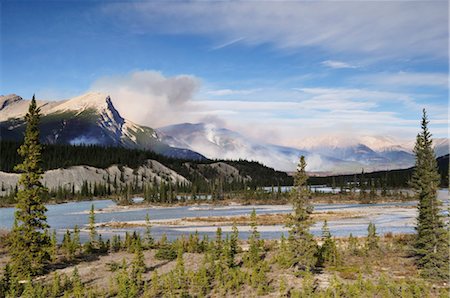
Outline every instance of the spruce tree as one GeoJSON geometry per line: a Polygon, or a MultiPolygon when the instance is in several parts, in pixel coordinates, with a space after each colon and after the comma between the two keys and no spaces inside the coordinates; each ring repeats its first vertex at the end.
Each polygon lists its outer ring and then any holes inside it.
{"type": "Polygon", "coordinates": [[[247,251],[246,260],[247,266],[251,268],[257,265],[261,259],[262,249],[263,251],[262,243],[260,239],[260,235],[257,229],[257,218],[255,209],[253,209],[252,214],[251,212],[250,219],[251,233],[248,240],[249,244],[248,253],[247,251]]]}
{"type": "Polygon", "coordinates": [[[93,245],[95,243],[96,239],[95,240],[97,233],[95,227],[95,213],[94,204],[92,204],[91,207],[89,217],[89,231],[90,243],[93,245]]]}
{"type": "Polygon", "coordinates": [[[418,213],[416,230],[417,234],[415,245],[415,249],[417,260],[417,264],[421,270],[421,274],[425,277],[444,279],[449,279],[449,255],[448,232],[445,228],[440,212],[440,203],[437,198],[437,191],[439,186],[440,178],[437,168],[436,158],[433,149],[431,134],[428,129],[428,121],[426,112],[424,108],[421,124],[421,131],[417,136],[414,151],[416,157],[414,173],[412,179],[412,185],[415,191],[415,195],[418,202],[418,213]]]}
{"type": "Polygon", "coordinates": [[[333,239],[327,223],[327,220],[325,220],[322,229],[322,245],[320,249],[320,254],[319,263],[322,265],[327,264],[335,266],[338,265],[339,261],[339,257],[337,248],[335,240],[333,239]]]}
{"type": "Polygon", "coordinates": [[[16,166],[16,170],[22,172],[18,183],[20,187],[17,193],[17,202],[15,216],[15,222],[11,234],[11,240],[9,249],[11,257],[11,266],[15,274],[21,278],[42,273],[45,266],[50,261],[50,238],[47,230],[49,226],[46,221],[46,208],[42,202],[42,199],[45,194],[46,190],[41,181],[43,171],[41,167],[41,152],[42,148],[39,141],[39,130],[40,112],[33,95],[28,112],[25,117],[27,124],[25,133],[24,142],[18,150],[18,154],[23,158],[23,162],[16,166]]]}
{"type": "Polygon", "coordinates": [[[131,276],[131,281],[139,288],[142,284],[142,275],[145,273],[146,269],[145,260],[142,248],[142,244],[139,236],[136,240],[135,238],[134,247],[134,256],[132,261],[131,276]]]}
{"type": "Polygon", "coordinates": [[[151,233],[151,229],[152,227],[149,215],[147,212],[145,219],[145,228],[146,226],[145,233],[145,241],[146,247],[150,249],[151,248],[154,246],[154,239],[151,233]]]}
{"type": "Polygon", "coordinates": [[[368,251],[372,251],[378,248],[379,247],[378,242],[378,238],[376,230],[376,226],[371,221],[368,226],[368,235],[366,241],[366,248],[368,251]]]}
{"type": "Polygon", "coordinates": [[[291,199],[293,207],[293,212],[289,215],[287,225],[290,229],[288,238],[290,251],[292,255],[291,266],[294,266],[302,270],[310,270],[316,265],[317,259],[317,244],[309,229],[312,224],[310,217],[313,209],[309,201],[310,195],[310,191],[307,185],[306,162],[304,156],[301,156],[294,179],[294,186],[291,192],[291,199]]]}

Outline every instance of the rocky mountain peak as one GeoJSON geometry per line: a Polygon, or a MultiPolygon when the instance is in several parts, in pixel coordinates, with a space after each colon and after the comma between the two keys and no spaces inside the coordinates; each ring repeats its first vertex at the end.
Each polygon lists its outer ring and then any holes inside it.
{"type": "Polygon", "coordinates": [[[9,106],[15,103],[23,100],[23,98],[15,94],[10,94],[8,95],[1,95],[0,98],[0,110],[2,110],[8,106],[9,106]]]}

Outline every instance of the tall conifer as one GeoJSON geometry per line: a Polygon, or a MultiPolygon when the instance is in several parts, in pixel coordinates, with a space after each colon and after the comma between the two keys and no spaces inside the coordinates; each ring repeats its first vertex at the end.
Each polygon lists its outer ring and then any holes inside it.
{"type": "Polygon", "coordinates": [[[17,193],[17,202],[15,216],[15,224],[12,229],[10,246],[11,264],[14,273],[21,278],[42,273],[45,265],[50,261],[50,238],[47,230],[49,227],[45,213],[47,210],[42,202],[42,198],[45,194],[46,190],[41,181],[43,171],[41,167],[41,152],[42,148],[39,141],[39,130],[40,112],[33,95],[28,112],[25,117],[27,125],[25,133],[24,142],[18,150],[18,154],[23,158],[23,162],[16,166],[16,170],[22,172],[18,183],[20,187],[17,193]]]}
{"type": "Polygon", "coordinates": [[[307,185],[306,162],[304,156],[301,156],[294,179],[294,186],[291,192],[291,197],[293,208],[293,213],[289,215],[287,226],[290,228],[288,241],[292,255],[291,265],[297,267],[302,270],[307,270],[311,269],[316,265],[317,259],[317,244],[309,230],[312,223],[310,216],[313,210],[312,206],[309,202],[310,195],[310,191],[307,185]]]}
{"type": "Polygon", "coordinates": [[[423,276],[427,277],[443,279],[448,279],[449,275],[449,254],[448,233],[443,223],[442,217],[440,214],[440,203],[437,198],[437,191],[439,186],[440,178],[437,168],[436,158],[433,149],[431,135],[428,129],[428,121],[426,112],[424,108],[421,124],[421,131],[417,136],[414,151],[416,157],[415,168],[412,179],[412,184],[414,188],[416,197],[418,201],[417,235],[415,243],[417,262],[423,276]]]}

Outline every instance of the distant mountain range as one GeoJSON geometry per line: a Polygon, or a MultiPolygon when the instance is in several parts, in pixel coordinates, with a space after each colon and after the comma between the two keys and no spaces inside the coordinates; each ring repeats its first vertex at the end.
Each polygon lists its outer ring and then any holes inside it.
{"type": "MultiPolygon", "coordinates": [[[[185,123],[163,127],[156,130],[163,141],[172,146],[187,148],[200,153],[209,158],[218,158],[233,159],[240,158],[259,161],[268,166],[285,171],[294,171],[300,155],[306,155],[309,172],[328,173],[348,173],[359,172],[363,169],[368,171],[398,169],[411,167],[414,163],[414,155],[412,151],[413,144],[396,144],[394,140],[386,137],[363,137],[359,139],[341,138],[336,137],[318,138],[316,142],[312,139],[307,139],[301,148],[294,148],[262,143],[245,136],[237,132],[218,127],[213,124],[197,123],[198,124],[185,123]]],[[[436,151],[443,155],[448,154],[448,139],[435,139],[436,151]]]]}
{"type": "MultiPolygon", "coordinates": [[[[42,113],[41,124],[41,137],[43,142],[54,144],[95,144],[152,150],[157,153],[172,157],[191,159],[244,159],[258,161],[270,167],[284,171],[294,171],[300,155],[306,155],[309,171],[325,174],[359,172],[363,169],[368,171],[398,169],[411,167],[414,163],[412,149],[414,141],[403,143],[387,137],[363,137],[359,138],[329,137],[306,139],[296,148],[263,143],[231,130],[206,123],[183,123],[154,129],[136,124],[122,117],[115,108],[110,97],[100,93],[90,93],[64,101],[38,101],[42,113]]],[[[18,140],[22,139],[25,127],[23,117],[27,110],[29,102],[16,95],[0,96],[0,135],[2,139],[18,140]]],[[[449,153],[449,139],[434,139],[436,155],[441,156],[449,153]]]]}

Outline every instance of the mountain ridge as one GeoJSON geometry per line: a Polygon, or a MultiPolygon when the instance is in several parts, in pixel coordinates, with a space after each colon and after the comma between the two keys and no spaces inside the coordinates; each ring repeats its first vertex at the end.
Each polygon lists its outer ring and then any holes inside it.
{"type": "MultiPolygon", "coordinates": [[[[205,159],[201,154],[182,148],[171,147],[160,140],[155,130],[149,127],[139,125],[123,118],[115,108],[110,97],[102,93],[92,92],[67,100],[54,102],[50,101],[36,101],[41,111],[41,142],[53,144],[95,144],[109,146],[122,146],[128,148],[146,149],[173,157],[193,159],[205,159]]],[[[29,102],[16,95],[0,96],[0,134],[3,139],[19,141],[22,137],[25,127],[25,123],[23,117],[27,111],[29,102]]]]}

